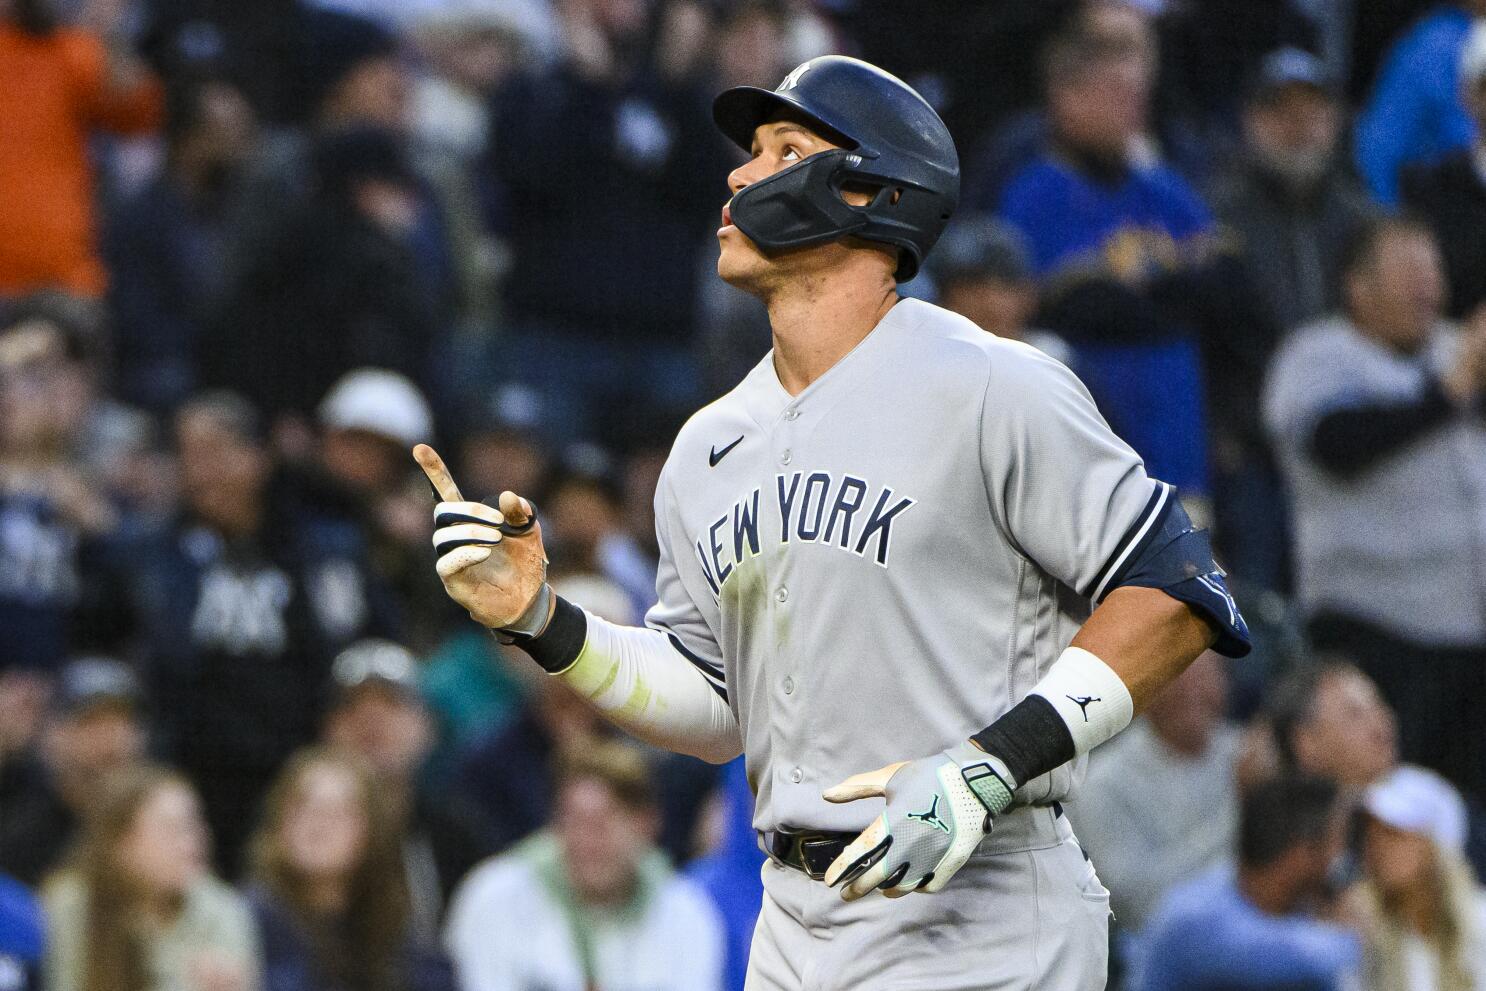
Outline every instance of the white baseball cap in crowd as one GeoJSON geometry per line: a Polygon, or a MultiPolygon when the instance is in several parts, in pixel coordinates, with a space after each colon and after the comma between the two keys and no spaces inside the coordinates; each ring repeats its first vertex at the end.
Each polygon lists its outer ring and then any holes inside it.
{"type": "Polygon", "coordinates": [[[360,430],[384,437],[406,447],[432,439],[432,412],[422,393],[412,381],[399,373],[384,369],[362,368],[347,373],[328,391],[317,412],[321,426],[329,429],[360,430]]]}
{"type": "Polygon", "coordinates": [[[1474,89],[1486,74],[1486,18],[1479,18],[1474,21],[1462,47],[1459,66],[1460,83],[1468,89],[1474,89]]]}
{"type": "Polygon", "coordinates": [[[1397,829],[1430,837],[1438,845],[1458,852],[1464,850],[1467,834],[1467,815],[1464,802],[1458,791],[1440,775],[1421,767],[1410,765],[1402,765],[1365,790],[1362,807],[1371,815],[1382,822],[1397,829]]]}

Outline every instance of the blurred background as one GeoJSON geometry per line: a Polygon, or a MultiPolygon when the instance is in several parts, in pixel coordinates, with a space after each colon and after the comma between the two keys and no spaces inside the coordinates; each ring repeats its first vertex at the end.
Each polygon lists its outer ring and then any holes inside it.
{"type": "Polygon", "coordinates": [[[558,591],[615,622],[639,623],[654,596],[653,486],[676,430],[691,411],[728,390],[770,347],[766,314],[716,278],[713,230],[737,154],[710,124],[711,96],[736,83],[772,87],[799,61],[836,51],[875,61],[919,88],[953,129],[964,166],[962,208],[925,272],[904,288],[1060,358],[1085,379],[1111,424],[1210,528],[1257,643],[1249,659],[1202,658],[1124,735],[1098,752],[1069,817],[1113,896],[1112,987],[1486,988],[1486,727],[1486,91],[1486,0],[292,0],[0,0],[0,991],[708,991],[740,988],[761,884],[744,774],[618,742],[581,701],[470,623],[442,594],[429,545],[431,496],[407,449],[433,441],[471,498],[514,488],[540,505],[558,591]]]}

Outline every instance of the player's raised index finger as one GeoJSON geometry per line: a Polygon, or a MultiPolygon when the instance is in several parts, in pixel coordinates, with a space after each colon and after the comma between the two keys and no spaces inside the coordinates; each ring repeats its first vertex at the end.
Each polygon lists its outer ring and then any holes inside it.
{"type": "Polygon", "coordinates": [[[413,449],[413,455],[443,502],[459,502],[464,501],[459,489],[439,454],[427,444],[418,444],[413,449]]]}

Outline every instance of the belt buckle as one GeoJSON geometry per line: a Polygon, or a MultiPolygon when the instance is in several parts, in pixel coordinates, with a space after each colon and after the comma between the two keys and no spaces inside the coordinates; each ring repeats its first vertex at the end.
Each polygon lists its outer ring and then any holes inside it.
{"type": "Polygon", "coordinates": [[[835,837],[821,837],[798,842],[801,865],[808,876],[814,880],[823,880],[828,869],[846,847],[846,841],[835,837]]]}

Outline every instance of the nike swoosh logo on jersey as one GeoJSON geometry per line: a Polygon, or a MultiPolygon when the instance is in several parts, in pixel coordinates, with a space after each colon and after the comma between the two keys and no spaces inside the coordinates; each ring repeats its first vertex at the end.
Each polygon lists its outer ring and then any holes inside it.
{"type": "Polygon", "coordinates": [[[719,451],[714,446],[710,449],[709,458],[709,466],[714,467],[734,448],[743,441],[744,436],[740,435],[737,439],[732,442],[719,451]]]}

